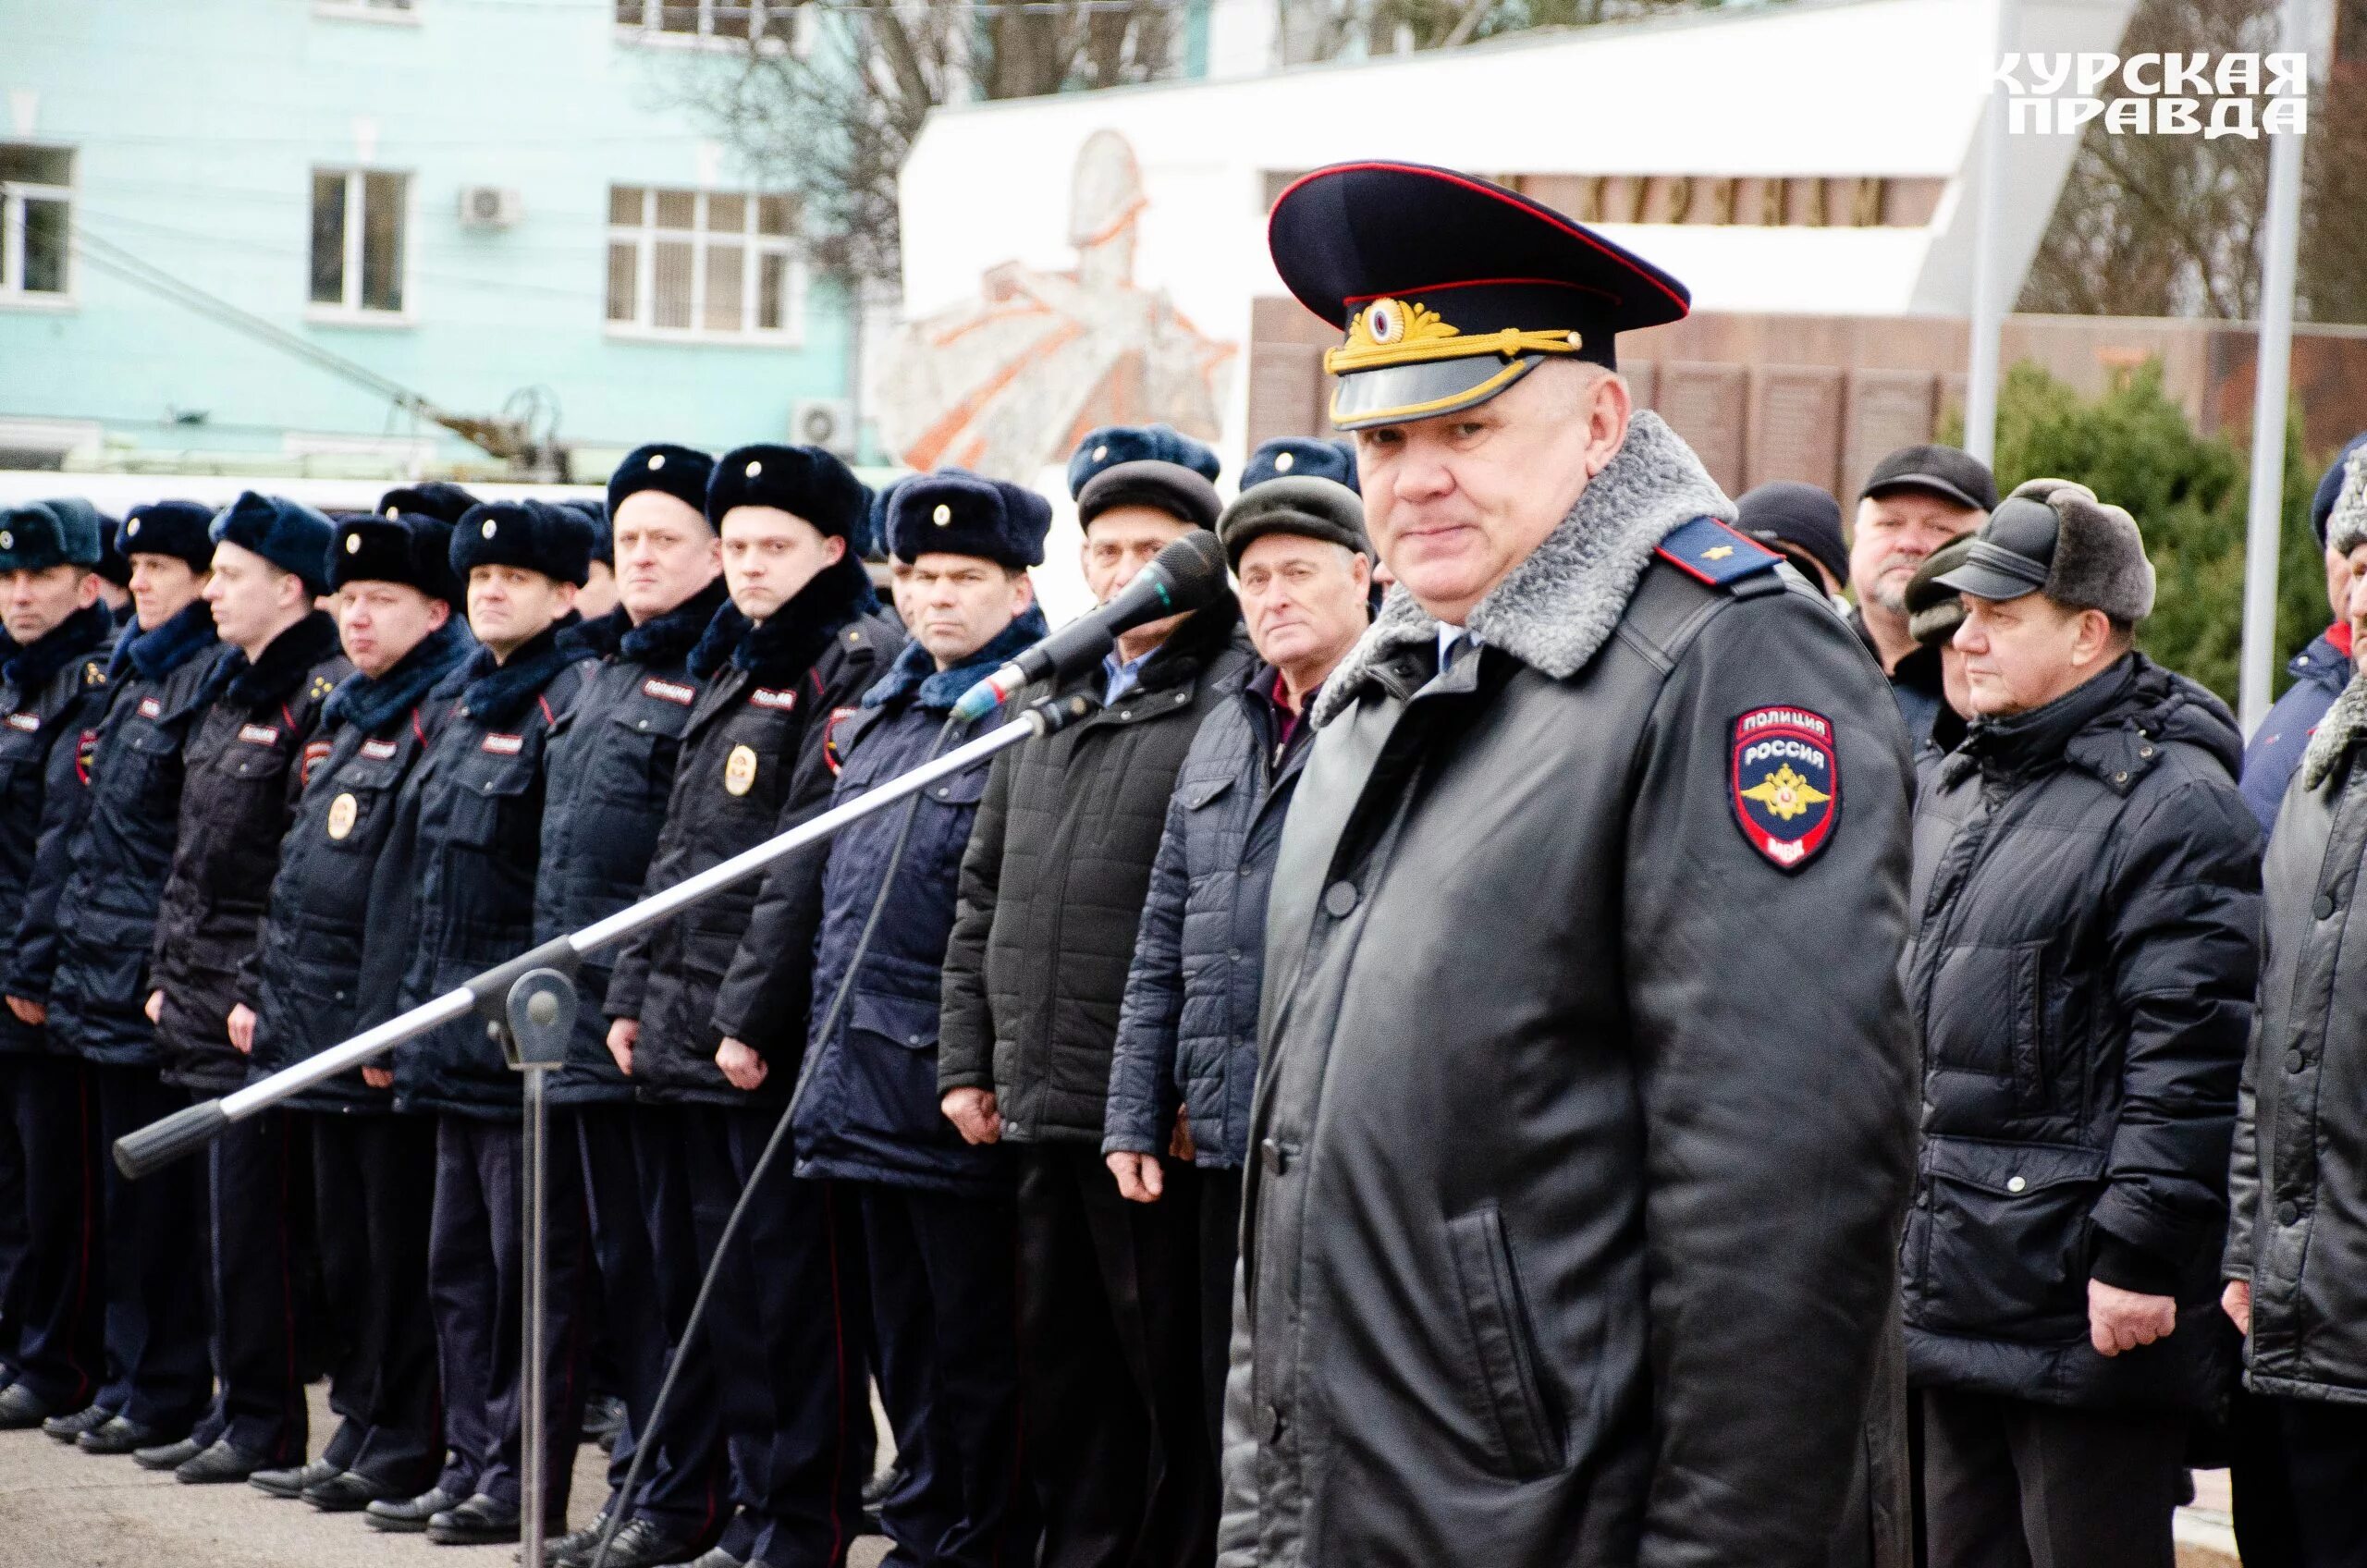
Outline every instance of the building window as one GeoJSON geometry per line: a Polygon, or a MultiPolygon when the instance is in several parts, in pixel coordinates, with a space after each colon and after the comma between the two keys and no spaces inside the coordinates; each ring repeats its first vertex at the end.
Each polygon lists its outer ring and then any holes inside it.
{"type": "Polygon", "coordinates": [[[791,43],[802,31],[803,13],[811,7],[797,5],[791,0],[615,0],[616,25],[638,32],[669,37],[791,43]]]}
{"type": "Polygon", "coordinates": [[[74,154],[70,150],[25,144],[0,143],[0,300],[60,300],[69,292],[68,248],[74,154]]]}
{"type": "Polygon", "coordinates": [[[408,177],[399,174],[368,170],[316,170],[313,177],[310,301],[318,308],[359,313],[400,313],[404,305],[404,249],[408,177]]]}
{"type": "Polygon", "coordinates": [[[704,336],[794,340],[801,325],[804,271],[794,239],[796,213],[791,197],[632,187],[611,187],[607,318],[612,326],[704,336]]]}

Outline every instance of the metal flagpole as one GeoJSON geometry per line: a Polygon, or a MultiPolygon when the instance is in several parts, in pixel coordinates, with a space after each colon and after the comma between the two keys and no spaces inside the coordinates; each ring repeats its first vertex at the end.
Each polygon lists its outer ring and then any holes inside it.
{"type": "MultiPolygon", "coordinates": [[[[1963,447],[1984,464],[1993,464],[1997,402],[2005,308],[1999,228],[2009,123],[2009,93],[2004,84],[1993,79],[1989,85],[1982,125],[1975,225],[1969,328],[1969,355],[1963,447]]],[[[2001,66],[2018,38],[2018,0],[1999,0],[1993,61],[2001,66]]]]}
{"type": "MultiPolygon", "coordinates": [[[[2303,149],[2301,135],[2287,133],[2271,136],[2250,481],[2239,677],[2239,721],[2248,739],[2264,718],[2271,704],[2282,513],[2293,302],[2297,280],[2298,229],[2303,149]]],[[[2279,48],[2290,55],[2307,50],[2311,0],[2282,0],[2279,48]]]]}

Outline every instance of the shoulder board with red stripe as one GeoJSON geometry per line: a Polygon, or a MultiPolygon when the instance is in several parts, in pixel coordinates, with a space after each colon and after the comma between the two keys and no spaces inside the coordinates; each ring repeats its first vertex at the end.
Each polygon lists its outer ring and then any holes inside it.
{"type": "Polygon", "coordinates": [[[1782,557],[1711,517],[1702,516],[1684,523],[1663,537],[1656,554],[1707,586],[1725,587],[1781,565],[1782,557]]]}
{"type": "Polygon", "coordinates": [[[642,691],[644,695],[681,705],[690,705],[695,700],[696,689],[688,683],[669,681],[652,676],[644,681],[642,691]]]}
{"type": "Polygon", "coordinates": [[[481,741],[481,751],[496,754],[511,755],[519,753],[522,747],[522,735],[488,733],[481,741]]]}
{"type": "Polygon", "coordinates": [[[280,730],[277,727],[255,724],[245,724],[239,729],[237,738],[241,742],[266,745],[275,745],[279,738],[280,730]]]}
{"type": "Polygon", "coordinates": [[[333,749],[332,743],[326,741],[318,740],[306,743],[301,761],[301,780],[308,783],[312,773],[317,765],[327,758],[333,749]]]}
{"type": "Polygon", "coordinates": [[[791,711],[796,703],[796,692],[759,688],[751,692],[749,701],[752,705],[776,711],[791,711]]]}

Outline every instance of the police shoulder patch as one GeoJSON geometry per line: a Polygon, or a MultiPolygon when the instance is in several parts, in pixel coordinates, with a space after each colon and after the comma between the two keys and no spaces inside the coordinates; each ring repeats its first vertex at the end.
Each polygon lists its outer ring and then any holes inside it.
{"type": "Polygon", "coordinates": [[[1657,547],[1657,554],[1702,583],[1722,588],[1775,568],[1783,560],[1779,555],[1737,532],[1713,517],[1702,516],[1691,520],[1667,533],[1657,547]]]}
{"type": "Polygon", "coordinates": [[[1752,708],[1734,720],[1730,772],[1730,800],[1737,825],[1749,845],[1772,864],[1787,872],[1799,871],[1830,843],[1842,804],[1838,760],[1832,723],[1826,717],[1803,707],[1777,705],[1752,708]]]}

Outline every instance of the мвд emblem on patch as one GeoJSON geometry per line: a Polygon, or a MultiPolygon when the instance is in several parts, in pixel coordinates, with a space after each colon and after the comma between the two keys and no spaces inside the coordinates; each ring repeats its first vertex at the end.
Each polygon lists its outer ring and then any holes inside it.
{"type": "Polygon", "coordinates": [[[1738,825],[1751,846],[1782,870],[1797,871],[1813,859],[1830,839],[1840,808],[1837,756],[1831,722],[1822,715],[1799,707],[1770,706],[1748,710],[1735,720],[1730,787],[1732,803],[1738,825]]]}

